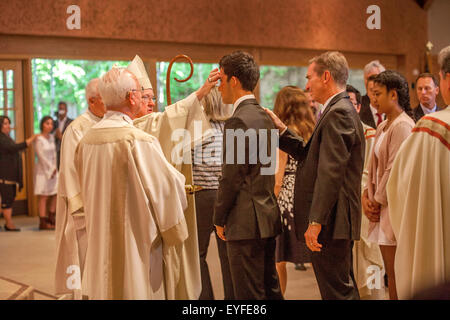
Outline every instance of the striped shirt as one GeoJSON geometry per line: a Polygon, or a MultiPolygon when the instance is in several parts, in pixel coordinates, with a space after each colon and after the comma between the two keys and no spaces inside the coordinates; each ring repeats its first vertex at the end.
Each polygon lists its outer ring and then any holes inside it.
{"type": "Polygon", "coordinates": [[[215,121],[211,120],[210,122],[213,132],[211,137],[203,142],[203,144],[195,147],[192,153],[192,160],[193,180],[195,185],[199,185],[205,189],[218,189],[219,183],[218,181],[221,174],[222,154],[224,123],[223,121],[215,121]]]}

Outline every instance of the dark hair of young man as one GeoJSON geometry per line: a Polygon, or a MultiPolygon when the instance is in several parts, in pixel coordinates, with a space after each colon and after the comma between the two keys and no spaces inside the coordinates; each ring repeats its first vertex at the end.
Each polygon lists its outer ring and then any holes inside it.
{"type": "Polygon", "coordinates": [[[228,78],[228,82],[234,76],[241,82],[242,88],[246,91],[253,91],[258,81],[260,76],[259,67],[254,60],[254,59],[249,53],[241,51],[236,51],[232,53],[221,58],[219,64],[220,68],[223,68],[223,71],[228,78]]]}

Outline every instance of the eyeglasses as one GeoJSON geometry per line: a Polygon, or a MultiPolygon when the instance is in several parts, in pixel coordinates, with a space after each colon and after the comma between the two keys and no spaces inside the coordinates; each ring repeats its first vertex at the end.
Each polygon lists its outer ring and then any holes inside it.
{"type": "Polygon", "coordinates": [[[154,104],[155,102],[156,104],[156,97],[151,97],[148,95],[143,95],[142,98],[144,100],[152,100],[154,104]]]}

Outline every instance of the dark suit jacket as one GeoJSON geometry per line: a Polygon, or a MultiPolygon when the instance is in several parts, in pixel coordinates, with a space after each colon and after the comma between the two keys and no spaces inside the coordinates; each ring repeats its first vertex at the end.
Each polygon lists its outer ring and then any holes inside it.
{"type": "Polygon", "coordinates": [[[289,129],[280,137],[280,149],[288,153],[300,162],[296,175],[294,205],[295,219],[297,238],[304,241],[304,234],[312,221],[322,224],[322,230],[319,236],[319,240],[332,239],[341,239],[358,240],[360,236],[361,214],[361,181],[364,161],[365,141],[361,122],[346,92],[343,92],[333,98],[326,108],[306,146],[302,139],[289,129]]]}
{"type": "Polygon", "coordinates": [[[371,127],[376,129],[376,124],[374,120],[372,112],[370,108],[370,101],[369,96],[365,95],[362,97],[361,108],[359,114],[359,116],[362,122],[371,127]]]}
{"type": "MultiPolygon", "coordinates": [[[[66,129],[70,124],[73,120],[73,119],[67,117],[67,119],[64,125],[63,129],[61,133],[64,134],[64,133],[66,129]]],[[[58,118],[57,118],[54,123],[54,127],[52,132],[55,132],[56,130],[59,126],[59,122],[58,118]]]]}
{"type": "Polygon", "coordinates": [[[246,99],[236,109],[232,117],[225,122],[224,130],[222,175],[219,181],[219,187],[214,212],[214,224],[220,226],[226,226],[225,233],[227,240],[259,239],[277,236],[281,231],[280,213],[274,191],[275,178],[274,174],[268,175],[261,175],[260,168],[268,168],[270,164],[262,164],[259,155],[255,162],[250,161],[260,154],[260,149],[264,151],[266,155],[271,155],[270,130],[275,128],[270,118],[255,99],[246,99]],[[232,136],[228,137],[227,130],[236,130],[241,129],[245,132],[249,129],[254,129],[256,133],[256,141],[246,138],[244,148],[240,148],[236,138],[232,136]],[[267,145],[260,145],[264,140],[258,130],[264,130],[267,134],[267,145]],[[245,161],[241,164],[236,163],[238,154],[242,155],[245,150],[245,161]],[[234,164],[226,164],[227,150],[234,159],[234,164]]]}
{"type": "MultiPolygon", "coordinates": [[[[60,156],[61,140],[55,137],[55,141],[57,156],[57,167],[59,170],[60,160],[60,156]]],[[[73,119],[67,117],[67,119],[65,123],[64,124],[63,129],[61,133],[63,135],[66,129],[70,124],[73,120],[73,119]]],[[[59,122],[58,117],[57,119],[54,123],[54,127],[52,133],[54,133],[59,126],[59,122]]]]}
{"type": "MultiPolygon", "coordinates": [[[[421,117],[422,118],[425,115],[419,103],[418,105],[413,111],[413,118],[415,122],[419,121],[421,117]]],[[[443,110],[437,106],[436,110],[437,111],[435,112],[443,110]]]]}

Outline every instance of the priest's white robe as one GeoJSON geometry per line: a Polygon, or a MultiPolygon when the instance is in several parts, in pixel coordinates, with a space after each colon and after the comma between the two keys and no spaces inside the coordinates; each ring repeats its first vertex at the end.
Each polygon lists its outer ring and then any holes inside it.
{"type": "MultiPolygon", "coordinates": [[[[186,184],[193,184],[192,176],[191,149],[212,134],[211,126],[204,113],[203,108],[195,93],[193,93],[186,98],[172,105],[166,107],[164,112],[155,112],[135,120],[133,125],[156,137],[159,141],[166,159],[180,172],[186,177],[186,184]]],[[[165,261],[164,268],[166,280],[166,299],[186,299],[195,300],[199,298],[201,291],[201,281],[199,255],[194,195],[187,195],[188,205],[185,213],[189,234],[188,240],[176,247],[168,248],[164,252],[165,261]]]]}
{"type": "Polygon", "coordinates": [[[416,125],[411,136],[406,139],[399,150],[393,165],[387,187],[390,219],[397,242],[397,247],[395,259],[395,268],[397,291],[399,299],[408,299],[423,290],[437,286],[450,280],[450,106],[446,109],[423,117],[416,125]]]}
{"type": "Polygon", "coordinates": [[[82,199],[85,211],[88,243],[85,266],[85,275],[89,299],[164,299],[164,289],[163,272],[162,246],[175,246],[185,241],[188,236],[184,210],[187,206],[185,190],[185,179],[166,159],[156,138],[134,127],[131,119],[123,113],[108,111],[100,122],[93,126],[80,142],[75,153],[75,163],[80,182],[82,199]]]}
{"type": "MultiPolygon", "coordinates": [[[[368,241],[368,236],[369,220],[362,211],[361,226],[361,233],[359,241],[355,241],[353,249],[353,259],[354,273],[358,288],[361,298],[367,297],[372,300],[385,299],[384,288],[384,264],[379,245],[368,241]]],[[[365,157],[362,180],[361,183],[363,191],[368,179],[368,169],[375,140],[376,130],[362,123],[364,131],[366,144],[365,151],[365,157]]]]}
{"type": "Polygon", "coordinates": [[[87,242],[83,207],[81,199],[79,182],[75,167],[74,158],[76,148],[81,139],[91,127],[101,120],[88,110],[73,121],[66,129],[62,138],[60,158],[59,180],[58,185],[56,213],[56,228],[55,232],[56,240],[56,255],[55,288],[57,295],[66,294],[72,294],[72,298],[78,299],[82,299],[81,285],[87,242]]]}

